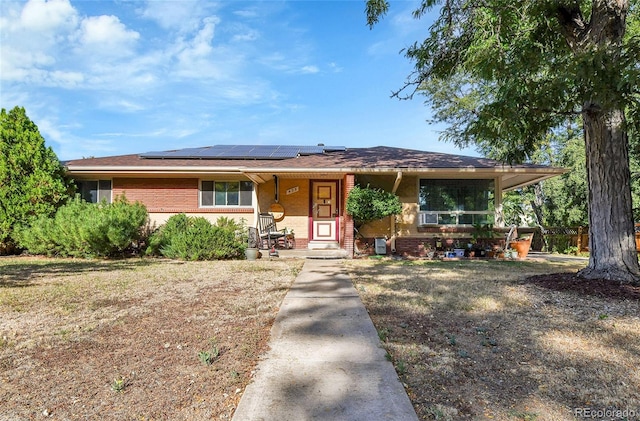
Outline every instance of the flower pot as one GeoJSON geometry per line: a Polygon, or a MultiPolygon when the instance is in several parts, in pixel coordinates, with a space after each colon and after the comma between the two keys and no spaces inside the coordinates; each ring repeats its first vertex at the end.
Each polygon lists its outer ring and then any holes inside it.
{"type": "Polygon", "coordinates": [[[530,239],[526,240],[520,240],[512,242],[511,241],[509,245],[513,250],[517,251],[517,257],[520,258],[526,258],[530,249],[531,241],[530,239]]]}
{"type": "Polygon", "coordinates": [[[258,249],[256,248],[246,248],[245,250],[245,254],[246,260],[254,261],[255,260],[258,258],[258,249]]]}

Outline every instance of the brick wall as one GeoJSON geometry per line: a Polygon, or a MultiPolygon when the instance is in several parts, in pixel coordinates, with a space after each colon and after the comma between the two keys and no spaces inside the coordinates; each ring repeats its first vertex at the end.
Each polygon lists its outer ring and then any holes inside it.
{"type": "Polygon", "coordinates": [[[113,197],[123,195],[131,202],[139,201],[147,207],[151,222],[161,226],[173,214],[184,213],[190,216],[202,216],[214,223],[221,215],[239,221],[243,218],[248,225],[253,225],[253,208],[235,208],[231,207],[219,208],[199,208],[199,179],[192,178],[114,178],[112,184],[113,197]]]}
{"type": "Polygon", "coordinates": [[[199,211],[198,206],[199,180],[196,178],[180,179],[165,178],[161,179],[113,178],[113,196],[124,194],[129,201],[138,201],[144,204],[147,208],[149,212],[184,212],[199,211]]]}
{"type": "Polygon", "coordinates": [[[344,233],[341,247],[346,250],[349,257],[353,257],[354,245],[354,224],[353,219],[346,211],[346,200],[349,193],[355,185],[355,175],[349,174],[344,177],[344,196],[342,201],[343,207],[343,215],[344,233]]]}

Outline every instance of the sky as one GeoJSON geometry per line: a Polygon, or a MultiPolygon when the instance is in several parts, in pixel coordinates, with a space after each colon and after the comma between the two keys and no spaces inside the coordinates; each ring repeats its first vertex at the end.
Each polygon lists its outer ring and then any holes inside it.
{"type": "Polygon", "coordinates": [[[400,51],[426,36],[433,14],[417,21],[410,13],[419,4],[414,0],[392,1],[388,15],[371,30],[366,24],[365,0],[267,1],[126,0],[106,1],[37,0],[0,2],[0,107],[8,110],[21,105],[60,160],[129,154],[222,144],[325,145],[352,147],[388,146],[478,156],[474,149],[458,149],[452,144],[437,140],[444,127],[427,123],[431,112],[422,95],[403,102],[390,96],[393,91],[401,88],[413,65],[400,51]]]}

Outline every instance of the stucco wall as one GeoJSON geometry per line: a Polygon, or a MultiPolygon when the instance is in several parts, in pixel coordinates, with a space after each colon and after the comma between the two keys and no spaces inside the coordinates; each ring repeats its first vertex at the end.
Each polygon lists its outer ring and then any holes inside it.
{"type": "MultiPolygon", "coordinates": [[[[403,205],[402,214],[396,217],[396,230],[397,236],[421,236],[417,229],[418,197],[418,177],[412,176],[404,175],[396,192],[403,205]]],[[[390,216],[377,221],[373,221],[363,226],[360,230],[361,235],[365,237],[376,237],[385,236],[389,237],[394,234],[390,230],[391,225],[390,216]]],[[[358,177],[358,183],[362,186],[370,185],[372,187],[381,188],[387,191],[391,191],[395,181],[395,176],[388,176],[376,176],[358,177]]]]}
{"type": "MultiPolygon", "coordinates": [[[[310,182],[306,179],[297,179],[279,178],[279,197],[278,203],[284,207],[284,217],[282,221],[278,221],[277,225],[279,229],[288,228],[294,230],[296,241],[296,245],[299,249],[309,239],[309,188],[310,182]],[[291,189],[296,191],[287,194],[287,190],[291,189]]],[[[265,183],[258,185],[258,199],[260,212],[268,212],[271,205],[275,203],[275,180],[270,180],[265,183]]]]}

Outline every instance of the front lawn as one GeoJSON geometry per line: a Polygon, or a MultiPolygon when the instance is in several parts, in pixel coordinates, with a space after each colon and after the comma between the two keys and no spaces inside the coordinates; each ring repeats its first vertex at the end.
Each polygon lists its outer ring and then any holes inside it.
{"type": "Polygon", "coordinates": [[[640,288],[616,288],[606,291],[598,287],[592,295],[570,276],[526,280],[533,275],[575,271],[586,263],[578,261],[561,263],[476,261],[444,262],[419,261],[405,262],[355,260],[347,263],[347,267],[420,418],[424,420],[573,420],[585,414],[604,414],[599,419],[627,414],[629,420],[640,416],[640,288]]]}
{"type": "Polygon", "coordinates": [[[239,261],[183,262],[154,259],[134,259],[111,261],[33,258],[0,258],[0,420],[52,419],[173,420],[229,419],[267,342],[270,329],[281,301],[302,265],[302,261],[239,261]]]}

